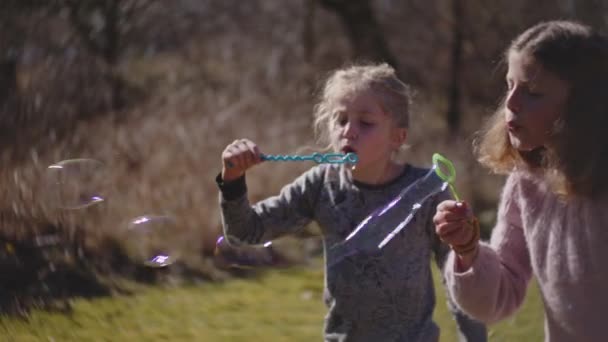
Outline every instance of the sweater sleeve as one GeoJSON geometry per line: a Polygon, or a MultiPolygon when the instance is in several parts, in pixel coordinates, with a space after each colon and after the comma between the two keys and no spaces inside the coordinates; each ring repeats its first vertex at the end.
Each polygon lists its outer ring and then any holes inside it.
{"type": "Polygon", "coordinates": [[[521,199],[519,188],[519,180],[517,175],[512,174],[507,180],[502,194],[498,212],[497,223],[493,231],[490,243],[482,243],[471,268],[464,272],[457,272],[455,254],[451,252],[446,262],[445,275],[449,290],[457,305],[474,318],[489,323],[498,321],[512,314],[522,304],[532,272],[530,258],[524,234],[520,207],[521,199]]]}
{"type": "Polygon", "coordinates": [[[270,197],[251,205],[247,197],[247,191],[244,177],[229,183],[224,183],[219,176],[216,180],[220,190],[220,199],[221,219],[225,235],[242,242],[256,244],[275,239],[286,234],[292,233],[305,226],[313,219],[316,200],[323,182],[323,168],[318,166],[311,169],[300,176],[293,182],[283,187],[278,195],[270,197]]]}
{"type": "MultiPolygon", "coordinates": [[[[487,330],[485,324],[477,321],[464,314],[462,310],[456,305],[451,297],[451,294],[447,291],[445,277],[441,273],[441,282],[442,286],[441,290],[446,291],[447,306],[455,321],[458,331],[459,341],[473,341],[480,342],[487,341],[487,330]]],[[[443,271],[445,263],[450,251],[450,247],[441,241],[435,231],[435,226],[433,222],[433,217],[436,211],[438,204],[445,200],[452,199],[450,193],[446,190],[436,196],[433,201],[431,207],[433,209],[428,216],[427,223],[427,229],[430,235],[431,246],[438,269],[443,271]]]]}

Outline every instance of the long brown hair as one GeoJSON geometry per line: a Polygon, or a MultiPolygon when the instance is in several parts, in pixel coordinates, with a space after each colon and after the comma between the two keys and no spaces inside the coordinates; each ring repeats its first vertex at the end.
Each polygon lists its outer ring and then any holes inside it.
{"type": "Polygon", "coordinates": [[[592,30],[589,26],[569,21],[551,21],[537,24],[524,32],[513,41],[505,53],[505,57],[514,52],[531,56],[547,70],[554,73],[570,85],[570,90],[564,115],[556,121],[548,145],[529,152],[518,151],[511,144],[508,137],[504,113],[506,107],[504,99],[482,132],[481,139],[476,142],[476,151],[479,161],[497,173],[508,173],[516,169],[542,173],[547,177],[556,193],[568,196],[574,195],[593,196],[605,193],[608,188],[607,178],[604,174],[608,167],[608,39],[592,30]]]}

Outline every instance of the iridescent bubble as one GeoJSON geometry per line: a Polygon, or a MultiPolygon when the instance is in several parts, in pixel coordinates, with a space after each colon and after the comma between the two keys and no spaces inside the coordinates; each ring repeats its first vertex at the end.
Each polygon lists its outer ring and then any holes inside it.
{"type": "Polygon", "coordinates": [[[147,215],[134,218],[129,223],[127,229],[127,240],[125,243],[129,256],[137,263],[148,267],[159,268],[168,266],[176,262],[180,256],[180,251],[183,247],[179,237],[175,220],[168,216],[160,215],[156,216],[152,215],[147,215]]]}
{"type": "Polygon", "coordinates": [[[405,188],[395,197],[374,211],[358,224],[355,228],[344,240],[332,245],[327,251],[327,257],[329,268],[348,257],[358,254],[366,254],[370,255],[380,252],[400,232],[408,226],[424,202],[435,195],[450,189],[454,198],[460,200],[452,185],[455,179],[455,170],[451,161],[438,154],[433,154],[433,166],[426,175],[405,188]],[[394,222],[399,222],[395,227],[394,222]]]}
{"type": "Polygon", "coordinates": [[[64,160],[48,166],[47,171],[47,182],[48,182],[50,198],[54,205],[63,209],[82,209],[102,202],[106,200],[107,177],[104,163],[94,159],[80,158],[82,159],[74,159],[64,160]]]}
{"type": "Polygon", "coordinates": [[[229,239],[224,236],[220,236],[216,242],[214,256],[216,264],[221,267],[236,268],[246,269],[268,265],[272,265],[275,261],[274,251],[272,249],[272,240],[259,245],[249,245],[240,243],[234,238],[229,239]]]}

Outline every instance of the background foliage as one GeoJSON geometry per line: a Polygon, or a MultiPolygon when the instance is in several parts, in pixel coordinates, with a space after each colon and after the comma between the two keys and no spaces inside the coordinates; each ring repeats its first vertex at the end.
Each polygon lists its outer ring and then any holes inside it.
{"type": "MultiPolygon", "coordinates": [[[[315,149],[311,126],[311,111],[320,81],[333,69],[358,61],[390,62],[417,93],[407,161],[428,166],[432,152],[442,152],[457,163],[459,193],[472,203],[489,234],[502,179],[480,168],[470,152],[474,134],[498,102],[503,91],[502,53],[512,38],[527,27],[542,20],[563,18],[578,19],[605,30],[608,6],[600,0],[498,0],[490,2],[478,0],[215,0],[3,0],[0,6],[0,162],[0,309],[5,312],[25,314],[30,306],[62,308],[72,295],[108,295],[118,290],[114,279],[127,278],[145,281],[187,279],[219,280],[233,275],[210,258],[220,228],[214,179],[220,168],[220,153],[224,146],[236,138],[247,137],[257,142],[265,153],[306,153],[315,149]],[[138,266],[124,252],[123,233],[127,219],[149,213],[171,214],[178,222],[176,233],[186,237],[184,259],[161,276],[138,266]],[[110,183],[108,202],[80,211],[58,211],[51,199],[45,179],[48,165],[61,160],[82,157],[103,161],[107,167],[99,174],[110,183]]],[[[277,164],[257,166],[248,176],[249,193],[252,201],[272,194],[310,165],[277,164]]],[[[281,263],[299,263],[320,253],[318,237],[281,241],[273,252],[281,263]]],[[[313,227],[299,238],[315,234],[313,227]]]]}

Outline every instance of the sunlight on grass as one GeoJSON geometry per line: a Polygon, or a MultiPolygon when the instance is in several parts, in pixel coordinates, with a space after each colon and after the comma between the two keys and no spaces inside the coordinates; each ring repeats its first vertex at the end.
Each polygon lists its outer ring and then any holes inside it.
{"type": "MultiPolygon", "coordinates": [[[[71,315],[34,311],[27,322],[5,317],[0,319],[0,333],[4,340],[15,341],[320,341],[325,311],[322,301],[323,272],[320,267],[297,267],[290,269],[271,270],[256,278],[232,280],[224,283],[193,285],[166,288],[132,285],[136,290],[134,295],[92,300],[77,300],[73,302],[74,309],[71,315]]],[[[491,341],[511,341],[515,340],[536,341],[542,340],[542,312],[536,287],[532,287],[526,303],[517,316],[490,327],[491,341]]],[[[442,330],[442,341],[456,341],[455,325],[445,306],[445,297],[442,291],[438,291],[438,304],[435,317],[442,330]]]]}
{"type": "Polygon", "coordinates": [[[162,288],[138,286],[136,295],[92,300],[75,300],[72,315],[55,314],[38,311],[33,312],[28,322],[2,317],[0,335],[14,341],[168,341],[308,341],[320,339],[324,309],[322,305],[322,270],[296,268],[269,272],[258,278],[232,280],[224,283],[162,288]]]}
{"type": "MultiPolygon", "coordinates": [[[[488,327],[489,341],[543,341],[543,325],[544,319],[541,301],[536,283],[532,283],[529,287],[526,299],[523,305],[514,316],[488,327]]],[[[437,295],[437,305],[434,316],[435,320],[441,328],[442,341],[457,341],[456,325],[447,309],[445,294],[438,280],[438,272],[434,268],[434,276],[437,295]]]]}

